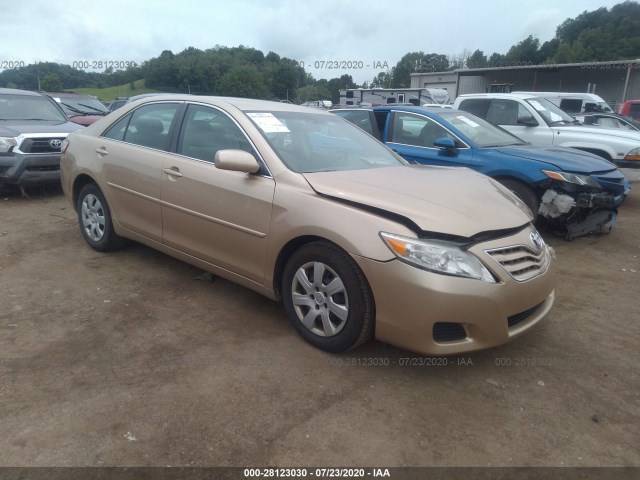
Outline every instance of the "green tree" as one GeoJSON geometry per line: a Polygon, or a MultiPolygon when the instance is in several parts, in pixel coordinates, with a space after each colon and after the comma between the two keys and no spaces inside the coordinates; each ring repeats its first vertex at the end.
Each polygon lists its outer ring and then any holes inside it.
{"type": "Polygon", "coordinates": [[[538,64],[544,60],[539,58],[539,52],[540,44],[539,39],[529,35],[528,37],[510,48],[505,56],[505,62],[509,65],[538,64]]]}
{"type": "Polygon", "coordinates": [[[471,54],[467,60],[467,68],[483,68],[487,66],[488,60],[486,56],[482,50],[477,49],[471,54]]]}
{"type": "Polygon", "coordinates": [[[442,71],[446,71],[449,67],[449,61],[445,55],[433,53],[427,54],[421,51],[417,52],[411,52],[404,55],[396,65],[393,71],[392,83],[391,88],[408,88],[411,84],[411,73],[418,73],[442,71]]]}
{"type": "Polygon", "coordinates": [[[218,84],[218,93],[221,95],[250,98],[255,98],[262,99],[270,97],[262,77],[256,68],[252,66],[238,66],[231,69],[221,78],[218,84]]]}
{"type": "Polygon", "coordinates": [[[41,90],[45,91],[54,92],[58,92],[62,90],[62,84],[59,77],[55,74],[48,74],[41,80],[40,85],[41,90]]]}

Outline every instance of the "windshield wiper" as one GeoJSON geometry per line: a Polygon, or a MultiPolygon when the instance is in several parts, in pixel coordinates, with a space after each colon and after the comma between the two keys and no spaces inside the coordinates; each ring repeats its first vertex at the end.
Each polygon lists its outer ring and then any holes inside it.
{"type": "Polygon", "coordinates": [[[106,115],[106,114],[110,113],[110,112],[103,110],[101,110],[95,107],[93,107],[89,105],[83,104],[79,104],[80,106],[88,108],[95,111],[102,115],[106,115]]]}
{"type": "Polygon", "coordinates": [[[60,103],[70,110],[75,113],[77,113],[81,115],[92,115],[93,113],[94,112],[89,112],[78,109],[75,107],[66,103],[62,102],[60,103]]]}

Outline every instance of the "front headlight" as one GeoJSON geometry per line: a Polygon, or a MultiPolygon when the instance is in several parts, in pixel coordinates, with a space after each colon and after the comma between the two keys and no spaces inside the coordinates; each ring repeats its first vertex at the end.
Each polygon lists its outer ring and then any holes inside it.
{"type": "Polygon", "coordinates": [[[624,158],[624,160],[640,161],[640,148],[635,148],[627,153],[627,154],[624,158]]]}
{"type": "Polygon", "coordinates": [[[10,151],[12,147],[17,146],[17,141],[12,137],[0,137],[0,153],[6,153],[10,151]]]}
{"type": "Polygon", "coordinates": [[[542,170],[542,172],[548,177],[554,180],[562,181],[579,185],[580,186],[587,186],[595,188],[601,189],[600,185],[588,175],[573,174],[571,173],[555,171],[542,170]]]}
{"type": "Polygon", "coordinates": [[[436,273],[476,279],[491,283],[496,283],[495,279],[485,266],[473,255],[463,250],[455,244],[443,241],[411,238],[385,232],[380,232],[380,236],[397,258],[414,266],[436,273]]]}

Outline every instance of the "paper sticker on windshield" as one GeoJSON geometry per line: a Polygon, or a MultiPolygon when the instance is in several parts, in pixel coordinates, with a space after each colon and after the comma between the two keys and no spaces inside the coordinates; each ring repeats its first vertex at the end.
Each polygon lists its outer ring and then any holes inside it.
{"type": "Polygon", "coordinates": [[[260,128],[264,133],[290,133],[290,130],[282,123],[271,113],[260,112],[248,113],[247,114],[260,128]]]}
{"type": "Polygon", "coordinates": [[[464,116],[457,116],[456,118],[471,126],[472,127],[476,128],[480,126],[479,124],[478,124],[472,120],[464,116]]]}
{"type": "Polygon", "coordinates": [[[546,110],[545,107],[535,100],[529,100],[529,103],[538,111],[544,111],[546,110]]]}

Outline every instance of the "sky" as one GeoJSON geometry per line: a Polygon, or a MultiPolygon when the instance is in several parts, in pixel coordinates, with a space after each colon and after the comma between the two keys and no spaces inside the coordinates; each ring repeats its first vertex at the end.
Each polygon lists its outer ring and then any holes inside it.
{"type": "Polygon", "coordinates": [[[512,46],[532,34],[543,42],[554,38],[556,27],[568,18],[574,18],[582,12],[615,5],[618,1],[594,0],[538,0],[534,2],[498,0],[479,1],[469,0],[363,0],[224,0],[139,0],[135,1],[115,0],[0,0],[0,11],[7,12],[0,28],[0,67],[48,61],[73,65],[96,65],[100,62],[141,62],[157,56],[165,49],[177,53],[191,46],[204,50],[219,45],[230,47],[243,45],[300,61],[316,79],[337,77],[349,73],[357,83],[369,81],[379,72],[394,66],[405,53],[416,51],[452,55],[479,49],[489,56],[492,52],[505,53],[512,46]]]}

